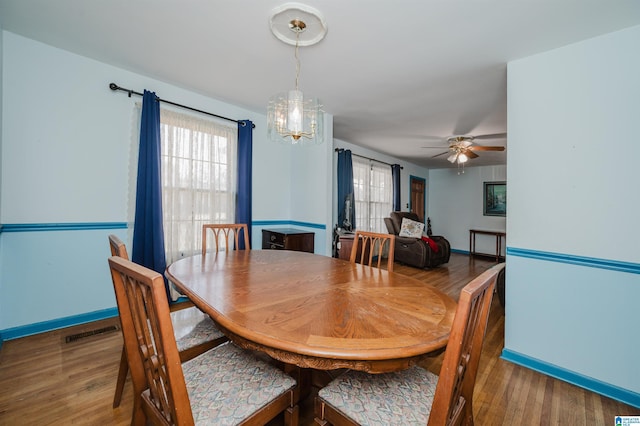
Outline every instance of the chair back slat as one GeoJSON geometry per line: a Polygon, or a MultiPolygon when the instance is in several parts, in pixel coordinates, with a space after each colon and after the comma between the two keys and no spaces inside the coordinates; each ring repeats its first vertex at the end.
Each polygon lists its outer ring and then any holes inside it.
{"type": "Polygon", "coordinates": [[[242,238],[246,250],[250,250],[250,244],[248,236],[248,226],[245,224],[204,224],[202,228],[202,255],[205,255],[207,250],[207,230],[211,230],[215,239],[216,252],[223,250],[228,251],[233,247],[237,249],[239,246],[240,238],[242,238]],[[229,244],[233,241],[233,245],[229,244]]]}
{"type": "MultiPolygon", "coordinates": [[[[139,409],[153,417],[147,410],[152,410],[157,416],[158,412],[170,424],[193,424],[193,418],[171,319],[170,312],[162,276],[156,272],[114,255],[109,261],[122,327],[134,389],[137,395],[142,394],[145,401],[139,409]]],[[[134,419],[141,415],[134,406],[134,419]]]]}
{"type": "Polygon", "coordinates": [[[494,288],[499,271],[503,269],[506,264],[502,263],[482,273],[463,288],[459,298],[458,305],[444,357],[435,393],[428,426],[445,425],[473,424],[473,416],[472,399],[482,347],[484,340],[494,288]]]}
{"type": "Polygon", "coordinates": [[[395,236],[391,234],[385,234],[356,230],[350,258],[350,263],[359,263],[365,265],[374,266],[375,261],[375,267],[380,268],[385,254],[385,247],[386,245],[387,270],[392,272],[393,268],[395,244],[395,236]]]}

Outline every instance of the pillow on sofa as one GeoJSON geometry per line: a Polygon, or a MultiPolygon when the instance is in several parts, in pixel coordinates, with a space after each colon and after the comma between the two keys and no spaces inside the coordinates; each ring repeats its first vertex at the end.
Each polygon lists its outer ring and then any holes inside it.
{"type": "Polygon", "coordinates": [[[425,224],[420,222],[414,221],[403,217],[400,231],[398,235],[402,237],[406,237],[421,238],[425,224]]]}

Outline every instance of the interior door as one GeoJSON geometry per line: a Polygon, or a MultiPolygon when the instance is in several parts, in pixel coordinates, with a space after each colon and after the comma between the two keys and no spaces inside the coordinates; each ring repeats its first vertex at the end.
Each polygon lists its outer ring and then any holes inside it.
{"type": "Polygon", "coordinates": [[[424,179],[412,176],[410,178],[410,186],[411,190],[410,199],[410,211],[417,214],[421,222],[425,222],[425,197],[426,182],[424,179]]]}

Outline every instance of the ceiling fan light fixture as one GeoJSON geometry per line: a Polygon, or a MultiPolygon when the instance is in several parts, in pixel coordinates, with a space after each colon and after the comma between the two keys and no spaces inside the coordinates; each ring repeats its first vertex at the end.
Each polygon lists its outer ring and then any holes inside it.
{"type": "Polygon", "coordinates": [[[299,47],[312,45],[322,40],[326,32],[326,24],[320,13],[315,9],[299,3],[288,3],[273,10],[270,20],[270,28],[274,35],[284,43],[294,45],[296,66],[295,89],[272,96],[269,100],[267,111],[267,135],[270,140],[293,145],[310,145],[321,144],[324,140],[324,113],[321,102],[316,98],[309,95],[305,96],[299,88],[300,60],[298,54],[299,47]]]}
{"type": "MultiPolygon", "coordinates": [[[[506,137],[506,133],[501,134],[492,134],[476,136],[466,135],[451,136],[446,138],[448,145],[448,150],[432,156],[431,158],[445,158],[451,163],[457,165],[459,174],[464,173],[464,164],[471,160],[480,157],[475,151],[492,151],[501,152],[505,150],[505,146],[496,146],[476,145],[473,140],[480,139],[485,139],[495,137],[506,137]],[[448,154],[448,157],[443,157],[448,154]]],[[[444,147],[436,146],[423,146],[422,148],[444,149],[444,147]]]]}
{"type": "Polygon", "coordinates": [[[447,137],[447,142],[451,145],[455,145],[462,146],[466,148],[473,144],[474,136],[465,136],[460,135],[456,136],[452,136],[448,138],[447,137]]]}

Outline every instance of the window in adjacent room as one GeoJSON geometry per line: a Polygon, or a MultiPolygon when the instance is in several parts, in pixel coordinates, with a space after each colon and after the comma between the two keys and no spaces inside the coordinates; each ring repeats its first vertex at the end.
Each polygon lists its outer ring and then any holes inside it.
{"type": "Polygon", "coordinates": [[[357,229],[367,231],[383,233],[387,233],[383,217],[387,217],[392,210],[392,199],[393,195],[392,176],[391,168],[387,165],[359,157],[353,156],[352,160],[353,164],[354,190],[356,225],[357,229]]]}
{"type": "Polygon", "coordinates": [[[162,109],[161,116],[163,203],[165,246],[167,265],[179,258],[198,253],[201,249],[201,239],[202,225],[206,223],[233,223],[235,219],[235,208],[237,177],[237,128],[224,125],[215,121],[162,109]]]}

